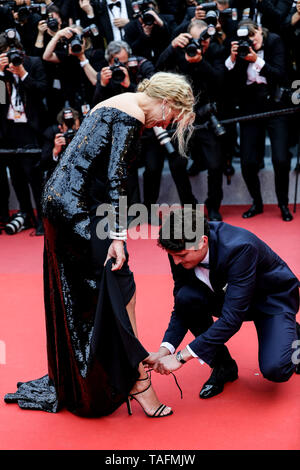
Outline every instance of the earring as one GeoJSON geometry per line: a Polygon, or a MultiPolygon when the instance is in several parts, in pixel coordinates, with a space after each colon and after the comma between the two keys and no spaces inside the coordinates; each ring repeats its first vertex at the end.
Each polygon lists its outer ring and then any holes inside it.
{"type": "Polygon", "coordinates": [[[166,118],[165,115],[165,106],[163,102],[162,105],[162,119],[164,122],[166,118]]]}

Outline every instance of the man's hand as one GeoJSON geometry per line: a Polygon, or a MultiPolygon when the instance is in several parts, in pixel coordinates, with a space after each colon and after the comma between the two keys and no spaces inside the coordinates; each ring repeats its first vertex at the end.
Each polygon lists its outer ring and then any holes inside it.
{"type": "Polygon", "coordinates": [[[246,61],[253,62],[253,63],[256,62],[258,56],[257,55],[255,51],[250,47],[250,53],[245,57],[244,58],[246,61]]]}
{"type": "Polygon", "coordinates": [[[113,240],[109,248],[106,260],[105,261],[104,266],[106,265],[109,259],[114,258],[115,258],[116,262],[112,264],[112,271],[115,271],[121,269],[126,259],[124,248],[124,242],[121,240],[113,240]]]}
{"type": "Polygon", "coordinates": [[[181,47],[182,48],[186,47],[189,43],[190,39],[192,39],[192,36],[188,33],[182,33],[175,38],[174,38],[171,44],[173,48],[181,47]]]}
{"type": "Polygon", "coordinates": [[[120,67],[120,68],[123,72],[125,74],[125,78],[124,79],[121,83],[122,86],[126,88],[128,88],[129,87],[131,82],[130,81],[130,80],[127,68],[125,67],[120,67]]]}
{"type": "Polygon", "coordinates": [[[170,355],[170,351],[166,348],[162,346],[159,350],[160,351],[150,353],[149,356],[144,359],[143,364],[147,364],[148,366],[152,367],[156,364],[157,364],[159,360],[163,357],[170,355]]]}
{"type": "Polygon", "coordinates": [[[297,12],[300,16],[300,0],[298,0],[297,3],[296,7],[297,11],[297,12]]]}
{"type": "Polygon", "coordinates": [[[231,52],[230,57],[232,62],[235,63],[237,58],[239,45],[238,41],[232,41],[231,44],[231,52]]]}
{"type": "Polygon", "coordinates": [[[182,364],[177,360],[175,355],[170,355],[160,359],[157,363],[153,365],[153,369],[157,372],[163,375],[169,375],[170,373],[175,371],[181,368],[183,364],[182,364]]]}
{"type": "Polygon", "coordinates": [[[110,69],[110,67],[103,67],[101,70],[100,76],[100,80],[101,86],[106,87],[110,81],[112,77],[112,72],[110,69]]]}
{"type": "Polygon", "coordinates": [[[195,15],[193,19],[202,20],[204,20],[206,16],[206,11],[200,6],[202,5],[198,5],[195,10],[195,15]]]}
{"type": "Polygon", "coordinates": [[[54,154],[56,158],[61,152],[63,147],[64,146],[66,145],[66,141],[64,135],[63,137],[63,133],[59,133],[55,135],[54,144],[53,154],[54,154]]]}
{"type": "Polygon", "coordinates": [[[91,5],[89,0],[79,0],[79,5],[82,10],[89,16],[91,17],[94,16],[94,11],[92,6],[91,5]]]}
{"type": "Polygon", "coordinates": [[[57,32],[55,36],[54,37],[58,40],[63,39],[61,38],[71,39],[76,31],[74,30],[70,27],[66,27],[57,32]]]}
{"type": "Polygon", "coordinates": [[[9,63],[9,61],[6,53],[2,53],[1,55],[0,53],[0,71],[3,72],[4,72],[5,68],[8,67],[9,63]]]}
{"type": "Polygon", "coordinates": [[[113,21],[114,25],[118,28],[123,28],[128,24],[130,20],[126,18],[115,18],[113,21]]]}
{"type": "Polygon", "coordinates": [[[7,70],[13,74],[17,75],[21,80],[26,73],[27,73],[23,65],[24,64],[22,64],[18,66],[14,66],[11,62],[7,68],[7,70]]]}
{"type": "Polygon", "coordinates": [[[197,49],[197,51],[196,55],[192,57],[187,54],[185,54],[185,58],[187,62],[192,63],[200,63],[203,58],[201,49],[197,49]]]}

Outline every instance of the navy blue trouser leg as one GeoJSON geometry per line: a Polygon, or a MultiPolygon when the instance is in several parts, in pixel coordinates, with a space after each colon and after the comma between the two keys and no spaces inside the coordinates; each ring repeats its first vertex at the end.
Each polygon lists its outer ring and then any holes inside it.
{"type": "MultiPolygon", "coordinates": [[[[175,304],[176,316],[179,316],[186,329],[190,330],[192,334],[196,337],[204,332],[213,324],[213,320],[212,316],[220,316],[221,311],[224,298],[221,298],[216,295],[206,286],[200,284],[196,286],[190,285],[183,286],[178,292],[175,298],[175,304]]],[[[231,359],[227,346],[223,345],[219,347],[213,362],[213,367],[221,363],[226,360],[231,359]]]]}
{"type": "Polygon", "coordinates": [[[292,346],[297,337],[296,332],[296,322],[295,315],[290,313],[283,313],[285,314],[273,315],[260,314],[259,318],[254,320],[258,336],[259,348],[259,365],[263,376],[267,379],[274,382],[284,382],[288,380],[295,370],[295,365],[292,361],[292,356],[295,351],[292,346]]]}

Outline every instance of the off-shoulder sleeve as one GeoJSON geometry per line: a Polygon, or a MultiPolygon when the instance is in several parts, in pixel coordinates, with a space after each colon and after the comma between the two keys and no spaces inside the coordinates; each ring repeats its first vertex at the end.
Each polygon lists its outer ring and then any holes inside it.
{"type": "Polygon", "coordinates": [[[110,238],[125,240],[127,233],[127,222],[126,224],[127,211],[120,210],[120,198],[126,196],[126,184],[129,161],[134,158],[136,151],[136,146],[141,126],[137,120],[130,116],[123,117],[114,121],[112,128],[112,137],[111,150],[108,167],[109,193],[115,223],[110,232],[110,238]]]}

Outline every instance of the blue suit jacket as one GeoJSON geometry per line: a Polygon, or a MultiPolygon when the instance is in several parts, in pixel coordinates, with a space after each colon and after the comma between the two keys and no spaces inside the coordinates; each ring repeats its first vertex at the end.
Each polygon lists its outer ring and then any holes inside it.
{"type": "MultiPolygon", "coordinates": [[[[216,295],[224,295],[224,300],[221,315],[208,330],[196,338],[189,345],[194,352],[206,363],[211,364],[218,346],[227,342],[240,328],[243,321],[252,319],[262,314],[277,315],[288,313],[296,314],[299,307],[299,281],[286,264],[270,247],[251,232],[222,222],[210,222],[209,251],[210,281],[216,295]]],[[[196,278],[194,271],[185,269],[180,265],[176,266],[170,256],[171,265],[174,281],[174,296],[175,298],[180,288],[186,285],[203,286],[203,283],[196,278]]],[[[186,333],[175,308],[163,340],[169,342],[177,348],[186,333]]]]}

